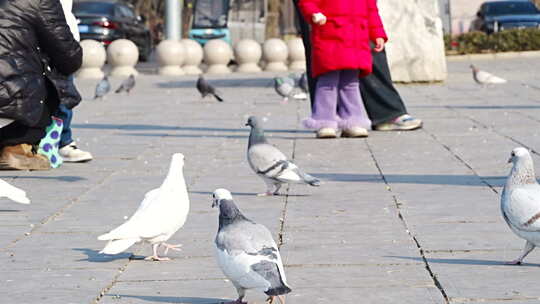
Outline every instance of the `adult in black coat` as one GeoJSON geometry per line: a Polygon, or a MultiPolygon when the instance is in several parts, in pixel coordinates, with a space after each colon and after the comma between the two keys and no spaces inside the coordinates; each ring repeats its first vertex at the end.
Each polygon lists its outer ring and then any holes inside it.
{"type": "MultiPolygon", "coordinates": [[[[380,52],[372,52],[373,66],[373,73],[360,79],[360,89],[362,98],[368,115],[372,122],[372,129],[383,131],[404,130],[413,130],[422,127],[422,121],[413,117],[408,114],[405,106],[399,94],[393,85],[385,51],[380,52]]],[[[294,2],[305,49],[309,90],[310,92],[311,105],[313,106],[315,95],[315,87],[317,79],[311,77],[311,53],[310,30],[309,25],[302,16],[299,10],[298,4],[299,0],[293,0],[294,2]]]]}
{"type": "Polygon", "coordinates": [[[0,0],[0,26],[2,33],[0,37],[0,118],[14,121],[0,129],[0,147],[2,151],[0,158],[0,168],[23,169],[48,169],[48,160],[35,152],[38,143],[45,134],[45,129],[51,122],[50,114],[55,112],[60,102],[70,108],[78,104],[81,98],[73,84],[67,77],[80,68],[82,61],[82,49],[71,33],[68,26],[59,0],[0,0]]]}

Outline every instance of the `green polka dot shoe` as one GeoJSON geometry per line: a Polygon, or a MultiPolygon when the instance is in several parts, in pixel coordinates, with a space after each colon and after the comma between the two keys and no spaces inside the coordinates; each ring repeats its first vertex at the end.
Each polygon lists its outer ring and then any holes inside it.
{"type": "Polygon", "coordinates": [[[49,160],[50,164],[52,168],[56,168],[60,166],[63,162],[63,160],[59,153],[59,147],[60,137],[63,127],[63,122],[60,118],[52,117],[52,121],[50,125],[46,129],[46,134],[44,138],[40,142],[39,146],[38,153],[46,156],[49,160]]]}

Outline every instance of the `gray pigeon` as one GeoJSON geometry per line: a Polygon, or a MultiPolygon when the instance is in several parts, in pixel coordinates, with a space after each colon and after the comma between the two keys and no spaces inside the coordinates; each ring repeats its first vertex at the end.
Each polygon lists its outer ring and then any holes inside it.
{"type": "Polygon", "coordinates": [[[135,77],[132,73],[128,78],[123,81],[120,86],[115,92],[116,93],[120,93],[124,91],[125,91],[129,94],[130,92],[134,87],[136,83],[135,78],[135,77]]]}
{"type": "Polygon", "coordinates": [[[513,163],[513,167],[508,177],[501,196],[501,209],[503,217],[510,228],[518,237],[527,240],[522,253],[517,259],[507,263],[514,265],[521,264],[522,260],[537,246],[540,246],[540,186],[536,181],[532,158],[528,150],[522,147],[519,147],[512,150],[511,157],[508,161],[513,163]]]}
{"type": "Polygon", "coordinates": [[[196,84],[196,87],[200,94],[201,94],[202,98],[205,98],[209,94],[214,96],[219,102],[224,102],[223,98],[218,95],[215,88],[206,81],[202,75],[200,75],[196,84]]]}
{"type": "Polygon", "coordinates": [[[225,275],[236,287],[239,297],[234,303],[242,304],[247,289],[253,289],[264,292],[269,297],[267,301],[271,304],[276,296],[282,304],[286,303],[283,295],[292,291],[287,283],[283,265],[279,250],[269,230],[264,226],[247,219],[236,206],[230,192],[225,189],[217,189],[213,194],[213,202],[212,207],[219,207],[219,227],[215,241],[217,262],[225,275]]]}
{"type": "Polygon", "coordinates": [[[282,103],[284,103],[288,102],[289,97],[293,92],[295,85],[295,80],[288,77],[274,77],[274,88],[277,93],[282,97],[283,97],[282,103]]]}
{"type": "Polygon", "coordinates": [[[246,125],[251,127],[247,152],[247,158],[250,166],[257,175],[263,179],[267,186],[267,192],[259,194],[260,196],[271,195],[278,195],[282,184],[287,183],[297,183],[308,184],[312,186],[320,186],[320,181],[314,177],[305,173],[301,170],[293,163],[279,150],[268,142],[265,137],[264,132],[261,125],[256,117],[252,116],[247,121],[246,125]]]}
{"type": "Polygon", "coordinates": [[[95,91],[95,95],[94,100],[98,98],[102,99],[110,90],[111,88],[111,86],[108,80],[108,76],[104,76],[104,78],[99,81],[96,87],[95,91]]]}
{"type": "Polygon", "coordinates": [[[485,71],[483,71],[477,68],[473,65],[471,63],[470,68],[472,69],[473,77],[476,83],[483,85],[492,84],[500,84],[507,83],[507,80],[503,79],[485,71]]]}

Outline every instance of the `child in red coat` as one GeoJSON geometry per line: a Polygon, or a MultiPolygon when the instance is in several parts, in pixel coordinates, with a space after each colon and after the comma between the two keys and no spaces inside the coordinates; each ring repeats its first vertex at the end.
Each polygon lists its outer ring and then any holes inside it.
{"type": "Polygon", "coordinates": [[[313,45],[312,54],[312,77],[318,77],[314,104],[311,117],[304,121],[304,125],[309,128],[317,129],[317,138],[337,138],[337,129],[342,129],[342,137],[364,137],[368,135],[367,129],[371,124],[365,109],[360,95],[358,78],[370,74],[372,70],[372,62],[370,46],[370,41],[375,42],[375,51],[382,51],[387,38],[378,11],[376,0],[299,0],[299,6],[305,19],[312,26],[311,39],[313,45]]]}

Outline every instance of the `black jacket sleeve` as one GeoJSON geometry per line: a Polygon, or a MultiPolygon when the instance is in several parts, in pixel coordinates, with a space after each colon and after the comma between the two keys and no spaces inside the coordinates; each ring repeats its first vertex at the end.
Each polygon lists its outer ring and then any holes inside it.
{"type": "Polygon", "coordinates": [[[79,69],[82,63],[82,49],[77,41],[73,37],[65,18],[61,4],[58,0],[40,0],[37,9],[38,16],[37,33],[38,39],[41,51],[45,52],[50,60],[50,64],[60,72],[66,75],[70,75],[79,69]]]}

